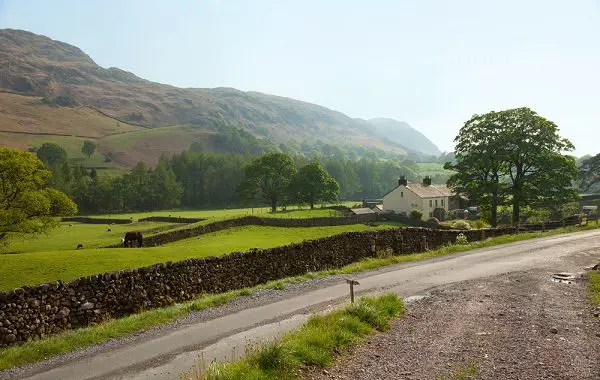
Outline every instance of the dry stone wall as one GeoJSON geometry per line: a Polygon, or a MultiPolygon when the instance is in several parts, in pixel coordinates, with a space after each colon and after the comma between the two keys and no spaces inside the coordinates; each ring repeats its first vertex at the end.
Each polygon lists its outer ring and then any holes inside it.
{"type": "MultiPolygon", "coordinates": [[[[347,225],[372,221],[376,220],[376,214],[369,214],[371,215],[347,217],[297,218],[299,219],[280,218],[267,218],[252,216],[247,216],[239,218],[229,219],[199,226],[170,231],[150,236],[144,238],[144,246],[156,246],[166,244],[172,242],[232,228],[254,225],[259,226],[284,227],[301,227],[332,226],[347,225]]],[[[113,245],[108,248],[122,247],[122,245],[113,245]]]]}
{"type": "Polygon", "coordinates": [[[80,217],[64,217],[60,220],[63,222],[76,222],[90,224],[129,224],[134,221],[131,219],[120,219],[102,218],[80,217]]]}
{"type": "Polygon", "coordinates": [[[67,283],[59,281],[0,293],[0,347],[40,338],[67,330],[99,323],[111,318],[118,318],[145,310],[162,307],[195,298],[202,294],[223,292],[235,289],[254,286],[269,281],[306,273],[340,267],[365,258],[376,257],[379,252],[392,249],[396,254],[408,254],[436,248],[455,241],[458,234],[464,233],[470,242],[516,232],[514,228],[463,231],[416,228],[404,228],[378,231],[350,232],[316,240],[264,250],[254,250],[244,253],[233,253],[226,256],[191,259],[173,263],[164,263],[142,268],[101,274],[77,279],[67,283]]]}
{"type": "Polygon", "coordinates": [[[160,222],[175,223],[188,224],[200,222],[207,219],[199,218],[174,217],[166,216],[150,216],[152,217],[141,218],[137,220],[139,221],[160,222]]]}

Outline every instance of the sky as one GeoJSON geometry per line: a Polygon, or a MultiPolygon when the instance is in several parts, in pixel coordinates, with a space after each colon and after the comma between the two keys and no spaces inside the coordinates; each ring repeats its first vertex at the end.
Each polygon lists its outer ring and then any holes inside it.
{"type": "Polygon", "coordinates": [[[185,87],[231,87],[289,97],[318,104],[360,118],[387,117],[405,121],[422,132],[444,151],[453,150],[453,140],[461,126],[474,114],[526,106],[559,125],[562,134],[575,144],[577,155],[600,152],[600,0],[394,0],[384,1],[326,0],[205,0],[191,1],[125,0],[56,0],[52,1],[0,0],[0,28],[24,29],[78,46],[102,67],[118,67],[150,80],[185,87]]]}

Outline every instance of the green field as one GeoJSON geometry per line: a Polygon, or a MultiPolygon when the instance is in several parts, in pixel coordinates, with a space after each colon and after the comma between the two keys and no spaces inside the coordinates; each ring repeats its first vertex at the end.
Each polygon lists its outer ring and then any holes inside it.
{"type": "Polygon", "coordinates": [[[68,281],[83,276],[130,268],[135,268],[163,262],[176,261],[196,257],[218,256],[236,251],[245,251],[251,248],[269,248],[337,234],[348,231],[359,231],[367,229],[388,228],[385,226],[371,227],[361,224],[344,226],[286,228],[250,226],[221,231],[175,242],[164,246],[145,248],[109,248],[74,250],[62,250],[25,254],[8,254],[0,255],[0,290],[8,289],[58,280],[68,281]]]}
{"type": "Polygon", "coordinates": [[[104,218],[127,219],[132,218],[135,220],[152,216],[166,216],[190,218],[211,218],[220,219],[247,216],[274,217],[281,218],[304,218],[327,217],[342,217],[341,213],[334,210],[322,208],[316,208],[312,210],[306,207],[291,206],[285,211],[278,211],[272,214],[269,207],[244,208],[228,209],[194,210],[172,210],[116,214],[104,215],[90,215],[90,217],[104,218]]]}
{"type": "Polygon", "coordinates": [[[169,229],[175,226],[181,226],[177,224],[150,222],[138,222],[133,224],[116,225],[73,223],[60,223],[59,227],[51,231],[47,234],[43,234],[38,236],[29,236],[20,239],[16,238],[10,242],[10,245],[0,248],[0,254],[5,253],[23,253],[66,250],[74,250],[80,242],[87,248],[100,247],[118,243],[120,242],[126,231],[137,230],[146,233],[153,233],[169,229]],[[112,231],[108,232],[109,227],[112,231]]]}
{"type": "Polygon", "coordinates": [[[443,164],[435,163],[417,163],[420,175],[424,176],[427,175],[432,176],[439,175],[445,175],[449,176],[453,174],[453,171],[445,170],[443,164]]]}

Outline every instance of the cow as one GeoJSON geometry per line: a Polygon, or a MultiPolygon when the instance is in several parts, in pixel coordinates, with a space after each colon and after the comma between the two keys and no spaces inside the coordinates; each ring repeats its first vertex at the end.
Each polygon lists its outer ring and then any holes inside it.
{"type": "Polygon", "coordinates": [[[78,244],[76,249],[83,249],[84,248],[83,243],[80,243],[78,244]]]}
{"type": "Polygon", "coordinates": [[[138,247],[142,247],[143,245],[143,235],[141,232],[137,231],[129,231],[131,232],[126,232],[123,241],[124,246],[127,247],[134,247],[133,243],[136,242],[138,247]]]}

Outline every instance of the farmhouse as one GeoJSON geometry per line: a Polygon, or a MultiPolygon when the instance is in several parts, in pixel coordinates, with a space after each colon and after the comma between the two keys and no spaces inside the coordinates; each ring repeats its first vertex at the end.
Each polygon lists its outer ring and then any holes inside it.
{"type": "Polygon", "coordinates": [[[383,197],[383,206],[384,210],[400,214],[408,214],[413,209],[422,210],[424,220],[434,216],[439,219],[443,219],[448,211],[459,207],[458,199],[446,185],[432,185],[429,177],[424,178],[422,183],[409,183],[404,176],[399,178],[397,187],[383,197]]]}

